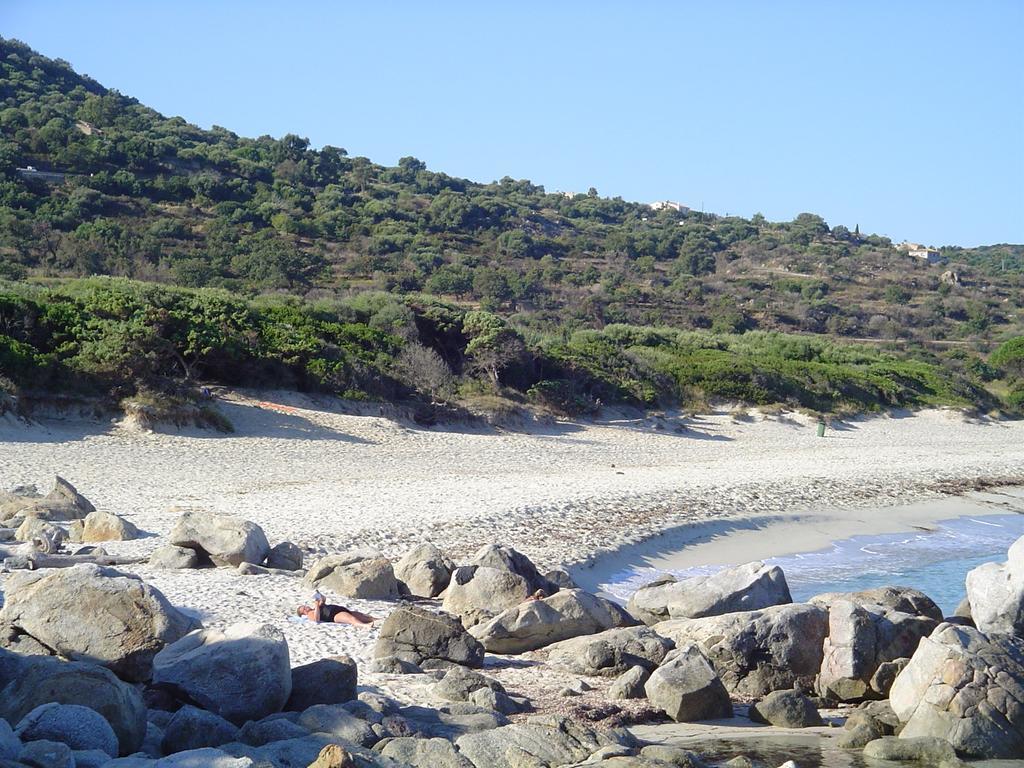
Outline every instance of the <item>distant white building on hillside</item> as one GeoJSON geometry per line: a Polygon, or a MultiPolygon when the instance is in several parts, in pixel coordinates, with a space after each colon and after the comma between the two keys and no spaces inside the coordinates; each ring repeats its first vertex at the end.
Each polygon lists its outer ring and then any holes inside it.
{"type": "Polygon", "coordinates": [[[899,250],[906,251],[908,255],[916,258],[920,258],[930,264],[936,263],[940,260],[941,256],[940,252],[936,249],[925,246],[921,244],[905,241],[896,246],[899,250]]]}
{"type": "Polygon", "coordinates": [[[686,213],[690,212],[691,208],[680,203],[666,200],[650,203],[649,206],[652,210],[657,211],[665,209],[670,209],[682,213],[686,213]]]}

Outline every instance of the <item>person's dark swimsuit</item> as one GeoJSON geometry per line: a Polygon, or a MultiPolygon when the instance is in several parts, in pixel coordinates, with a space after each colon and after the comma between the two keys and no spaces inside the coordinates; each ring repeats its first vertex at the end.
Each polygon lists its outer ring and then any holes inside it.
{"type": "Polygon", "coordinates": [[[321,623],[333,623],[336,616],[340,613],[348,613],[349,612],[346,607],[330,604],[325,604],[320,607],[319,617],[321,623]]]}

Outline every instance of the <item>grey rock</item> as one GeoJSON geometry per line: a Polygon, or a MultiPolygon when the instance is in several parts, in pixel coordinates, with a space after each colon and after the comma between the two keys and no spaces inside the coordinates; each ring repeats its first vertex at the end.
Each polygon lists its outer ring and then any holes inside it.
{"type": "Polygon", "coordinates": [[[9,722],[20,722],[23,717],[40,705],[52,702],[63,704],[78,704],[88,707],[103,716],[113,729],[118,738],[120,754],[125,755],[135,752],[141,745],[146,732],[146,710],[140,693],[133,687],[121,681],[106,668],[77,662],[63,662],[49,657],[31,657],[22,661],[16,674],[0,692],[0,716],[9,722]]]}
{"type": "Polygon", "coordinates": [[[928,737],[907,738],[887,736],[868,743],[864,748],[864,757],[872,759],[881,760],[918,762],[930,766],[938,766],[945,763],[954,764],[959,762],[956,753],[950,743],[940,738],[928,737]]]}
{"type": "Polygon", "coordinates": [[[541,575],[532,561],[527,557],[511,547],[491,544],[483,546],[475,553],[470,562],[470,566],[494,568],[516,574],[525,580],[531,594],[542,589],[547,595],[557,591],[558,587],[541,575]]]}
{"type": "Polygon", "coordinates": [[[374,659],[370,667],[370,672],[381,674],[423,674],[424,671],[416,664],[399,658],[396,656],[385,656],[385,657],[374,659]]]}
{"type": "Polygon", "coordinates": [[[987,758],[1016,758],[1024,754],[1024,639],[1004,634],[986,635],[976,629],[943,623],[927,638],[923,639],[911,660],[892,685],[889,700],[893,711],[903,725],[899,738],[935,737],[947,739],[956,751],[966,757],[987,758]]]}
{"type": "Polygon", "coordinates": [[[170,545],[164,545],[154,550],[151,554],[148,562],[151,567],[165,569],[191,569],[199,567],[201,563],[200,557],[195,549],[170,545]]]}
{"type": "Polygon", "coordinates": [[[168,644],[177,641],[198,625],[196,621],[174,608],[160,592],[137,577],[93,565],[83,564],[67,568],[17,573],[8,577],[5,587],[5,603],[0,615],[0,622],[10,624],[66,658],[101,663],[124,679],[135,682],[149,679],[154,656],[168,644]]]}
{"type": "Polygon", "coordinates": [[[531,600],[506,610],[485,623],[471,627],[470,631],[490,653],[516,654],[538,649],[559,641],[584,635],[590,635],[615,627],[632,625],[636,621],[615,603],[581,590],[562,590],[551,596],[540,600],[531,600]]]}
{"type": "Polygon", "coordinates": [[[196,550],[206,555],[215,565],[236,567],[243,562],[259,564],[265,560],[270,549],[265,533],[257,524],[234,516],[191,510],[183,513],[167,536],[171,544],[196,550]]]}
{"type": "Polygon", "coordinates": [[[659,582],[639,588],[628,601],[627,610],[648,625],[671,619],[699,618],[737,612],[750,611],[793,602],[781,568],[754,562],[720,571],[710,576],[700,576],[669,583],[659,582]]]}
{"type": "Polygon", "coordinates": [[[438,737],[453,740],[465,734],[491,730],[508,724],[508,719],[500,713],[483,709],[474,705],[465,704],[436,708],[413,706],[401,707],[399,714],[409,726],[413,733],[429,738],[438,737]],[[457,707],[468,707],[468,709],[457,709],[457,707]]]}
{"type": "Polygon", "coordinates": [[[474,690],[468,697],[469,702],[486,709],[492,710],[505,715],[517,714],[523,710],[519,704],[504,692],[485,687],[474,690]]]}
{"type": "Polygon", "coordinates": [[[45,740],[61,742],[73,750],[102,750],[110,759],[119,755],[119,745],[117,736],[105,718],[94,710],[84,706],[71,704],[48,703],[37,707],[23,717],[18,724],[15,732],[22,742],[45,740]]]}
{"type": "Polygon", "coordinates": [[[473,763],[459,753],[451,742],[441,738],[419,738],[406,737],[390,739],[380,751],[382,755],[415,768],[476,768],[473,763]]]}
{"type": "Polygon", "coordinates": [[[657,633],[673,640],[677,646],[693,643],[698,644],[713,663],[727,689],[739,697],[762,697],[771,691],[798,688],[808,691],[812,689],[823,660],[823,642],[828,630],[828,613],[822,608],[804,604],[791,604],[752,611],[699,619],[673,620],[660,623],[652,627],[657,633]]]}
{"type": "Polygon", "coordinates": [[[298,719],[298,724],[312,733],[324,733],[340,739],[346,742],[363,746],[370,746],[376,742],[378,738],[367,723],[353,715],[343,705],[316,705],[304,711],[298,719]]]}
{"type": "Polygon", "coordinates": [[[395,656],[406,661],[422,665],[427,659],[438,659],[477,668],[483,663],[484,649],[477,639],[468,633],[457,619],[444,613],[435,613],[416,606],[400,606],[387,617],[380,627],[380,633],[374,648],[374,658],[395,656]]]}
{"type": "Polygon", "coordinates": [[[651,671],[656,668],[675,645],[672,641],[646,626],[612,628],[599,633],[557,642],[547,647],[549,662],[563,667],[576,674],[595,676],[617,676],[637,665],[651,671]]]}
{"type": "Polygon", "coordinates": [[[124,541],[139,538],[141,532],[133,523],[113,514],[97,510],[90,513],[84,518],[84,527],[82,535],[82,542],[89,543],[107,541],[124,541]]]}
{"type": "Polygon", "coordinates": [[[457,739],[456,743],[459,753],[478,768],[515,768],[571,765],[587,759],[592,754],[603,747],[620,743],[622,736],[612,731],[599,732],[586,726],[558,716],[532,716],[525,723],[509,725],[489,731],[468,734],[457,739]]]}
{"type": "Polygon", "coordinates": [[[247,757],[235,757],[222,750],[210,748],[201,749],[182,752],[160,759],[153,764],[152,768],[257,768],[256,762],[247,757]]]}
{"type": "Polygon", "coordinates": [[[404,585],[406,593],[418,597],[433,598],[439,595],[449,584],[454,565],[437,547],[429,543],[423,543],[410,550],[395,566],[395,576],[404,585]]]}
{"type": "Polygon", "coordinates": [[[356,698],[357,692],[358,672],[356,662],[347,655],[340,655],[314,661],[291,670],[292,690],[285,707],[288,711],[303,711],[316,704],[339,704],[356,698]]]}
{"type": "Polygon", "coordinates": [[[82,519],[95,510],[94,506],[69,483],[58,475],[53,490],[43,498],[33,494],[22,495],[16,494],[6,494],[0,501],[0,522],[9,522],[15,519],[33,517],[48,521],[68,521],[82,519]]]}
{"type": "Polygon", "coordinates": [[[238,725],[248,720],[256,720],[281,709],[289,698],[292,686],[288,647],[280,630],[269,624],[235,624],[223,630],[197,630],[162,650],[153,660],[153,682],[168,685],[182,692],[188,699],[238,725]]]}
{"type": "Polygon", "coordinates": [[[187,705],[177,711],[166,726],[161,743],[161,753],[168,754],[219,746],[237,739],[239,730],[236,726],[215,713],[187,705]]]}
{"type": "Polygon", "coordinates": [[[568,571],[563,568],[554,568],[544,573],[543,578],[553,585],[561,589],[575,589],[579,588],[568,571]]]}
{"type": "Polygon", "coordinates": [[[399,584],[390,561],[377,553],[362,551],[355,551],[340,555],[332,555],[320,559],[311,567],[305,578],[307,583],[319,589],[324,589],[349,597],[360,599],[393,599],[400,595],[399,584]]]}
{"type": "Polygon", "coordinates": [[[297,723],[285,718],[271,716],[258,721],[250,721],[243,726],[238,735],[238,741],[257,747],[270,743],[309,736],[310,731],[297,723]]]}
{"type": "Polygon", "coordinates": [[[103,768],[111,762],[111,756],[101,750],[73,750],[72,753],[75,763],[75,768],[103,768]]]}
{"type": "Polygon", "coordinates": [[[802,728],[822,725],[822,721],[817,709],[808,699],[797,691],[789,690],[781,690],[770,693],[750,708],[750,719],[756,722],[760,722],[779,727],[794,728],[802,728]]]}
{"type": "Polygon", "coordinates": [[[891,661],[882,662],[871,677],[869,683],[870,689],[883,698],[887,698],[892,685],[895,680],[910,661],[909,657],[902,657],[891,661]]]}
{"type": "Polygon", "coordinates": [[[684,645],[679,647],[668,656],[659,668],[652,673],[645,686],[645,692],[652,705],[661,709],[676,722],[687,722],[732,717],[733,712],[728,693],[711,663],[697,645],[684,645]]]}
{"type": "Polygon", "coordinates": [[[432,688],[432,692],[438,697],[448,701],[457,702],[468,701],[472,693],[478,689],[485,688],[495,691],[504,692],[504,688],[498,681],[467,668],[461,667],[455,667],[445,673],[444,677],[432,688]]]}
{"type": "Polygon", "coordinates": [[[72,751],[67,745],[61,742],[46,740],[31,741],[24,745],[18,757],[18,762],[33,768],[75,768],[75,763],[72,751]]]}
{"type": "Polygon", "coordinates": [[[676,768],[705,768],[705,764],[697,754],[676,746],[655,744],[642,747],[640,751],[640,757],[648,761],[652,761],[676,768]]]}
{"type": "Polygon", "coordinates": [[[846,600],[861,606],[878,606],[886,610],[929,618],[939,623],[943,618],[941,609],[925,594],[919,590],[904,586],[886,586],[847,593],[823,593],[810,598],[809,603],[827,608],[837,600],[846,600]]]}
{"type": "Polygon", "coordinates": [[[1020,537],[1009,549],[1007,563],[986,563],[969,572],[966,579],[967,594],[971,617],[976,627],[982,632],[1012,634],[1024,637],[1024,537],[1020,537]]]}
{"type": "Polygon", "coordinates": [[[532,594],[529,584],[522,576],[509,570],[483,566],[465,566],[455,569],[443,597],[442,609],[461,618],[463,624],[468,627],[488,620],[505,610],[519,605],[532,594]]]}
{"type": "Polygon", "coordinates": [[[615,679],[608,690],[607,696],[611,699],[637,699],[646,697],[645,686],[651,673],[645,668],[639,665],[631,668],[615,679]]]}
{"type": "Polygon", "coordinates": [[[20,739],[15,734],[8,721],[0,718],[0,759],[8,760],[12,760],[16,759],[21,750],[22,746],[20,739]]]}
{"type": "Polygon", "coordinates": [[[297,545],[291,542],[285,541],[279,543],[269,550],[266,560],[266,564],[269,568],[288,571],[298,571],[303,567],[304,557],[302,549],[297,545]]]}
{"type": "Polygon", "coordinates": [[[34,542],[36,551],[53,554],[60,552],[69,538],[67,531],[58,525],[36,518],[26,518],[15,531],[15,540],[21,542],[34,542]]]}

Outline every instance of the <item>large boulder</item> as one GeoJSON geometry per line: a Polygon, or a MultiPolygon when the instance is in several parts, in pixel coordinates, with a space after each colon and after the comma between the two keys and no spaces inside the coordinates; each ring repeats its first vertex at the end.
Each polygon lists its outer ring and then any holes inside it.
{"type": "Polygon", "coordinates": [[[164,545],[154,550],[151,554],[148,562],[151,567],[162,569],[191,569],[199,567],[202,563],[200,554],[194,549],[172,545],[164,545]]]}
{"type": "Polygon", "coordinates": [[[554,642],[584,635],[590,635],[610,628],[635,624],[635,620],[616,604],[579,589],[562,591],[541,600],[530,600],[503,612],[487,622],[473,626],[470,631],[490,653],[516,654],[538,649],[554,642]]]}
{"type": "Polygon", "coordinates": [[[520,604],[533,593],[527,580],[522,576],[509,570],[485,566],[464,566],[456,569],[444,594],[442,605],[445,611],[460,617],[467,627],[489,620],[501,612],[520,604]]]}
{"type": "Polygon", "coordinates": [[[781,690],[770,693],[751,707],[749,712],[751,720],[779,727],[794,728],[802,728],[822,725],[822,720],[817,709],[809,699],[795,690],[781,690]]]}
{"type": "Polygon", "coordinates": [[[234,516],[204,511],[191,510],[183,513],[167,536],[172,545],[193,549],[210,559],[215,565],[235,567],[244,562],[256,564],[262,563],[268,555],[270,547],[265,534],[261,527],[254,523],[234,516]]]}
{"type": "Polygon", "coordinates": [[[370,746],[379,739],[368,723],[352,714],[342,705],[316,705],[304,711],[298,718],[297,723],[311,732],[328,734],[349,743],[370,746]]]}
{"type": "Polygon", "coordinates": [[[872,761],[898,762],[902,763],[911,762],[935,768],[953,767],[962,765],[953,748],[948,742],[940,738],[930,737],[907,738],[891,736],[884,736],[866,743],[863,753],[864,757],[872,761]]]}
{"type": "Polygon", "coordinates": [[[471,566],[492,568],[513,573],[523,578],[526,582],[531,594],[541,590],[548,594],[554,593],[559,589],[558,585],[549,580],[540,573],[532,561],[527,557],[513,548],[500,545],[490,544],[482,547],[475,553],[469,564],[471,566]]]}
{"type": "Polygon", "coordinates": [[[652,672],[675,646],[672,640],[662,636],[647,626],[612,628],[596,634],[564,640],[547,647],[549,661],[565,668],[575,674],[594,676],[618,676],[636,665],[652,672]]]}
{"type": "Polygon", "coordinates": [[[902,586],[885,586],[853,592],[841,593],[842,592],[824,593],[809,598],[808,603],[826,608],[838,600],[849,601],[861,606],[876,606],[891,612],[898,612],[932,619],[936,622],[941,622],[943,618],[942,610],[924,593],[914,588],[902,586]]]}
{"type": "Polygon", "coordinates": [[[405,592],[415,597],[432,598],[437,597],[449,584],[454,565],[435,545],[428,542],[418,545],[403,556],[395,566],[395,575],[404,587],[405,592]]]}
{"type": "Polygon", "coordinates": [[[759,561],[730,568],[726,568],[710,576],[699,576],[677,581],[660,580],[637,590],[626,605],[630,613],[650,625],[669,619],[699,618],[737,612],[750,611],[793,602],[783,571],[776,566],[768,566],[759,561]]]}
{"type": "Polygon", "coordinates": [[[256,720],[282,709],[290,696],[292,684],[288,645],[280,630],[269,624],[235,624],[223,630],[196,630],[163,650],[153,659],[153,682],[180,694],[185,701],[190,701],[240,726],[247,720],[256,720]]]}
{"type": "Polygon", "coordinates": [[[890,703],[895,714],[904,725],[900,738],[935,737],[947,740],[962,756],[977,758],[1024,758],[1024,639],[1005,634],[986,635],[977,629],[943,623],[928,637],[922,640],[908,665],[893,683],[890,693],[890,703]]]}
{"type": "Polygon", "coordinates": [[[823,659],[822,645],[828,630],[828,613],[822,608],[805,604],[790,604],[771,607],[756,611],[733,613],[715,617],[666,621],[652,626],[655,632],[674,641],[677,646],[696,642],[712,661],[724,684],[731,693],[743,697],[761,697],[772,691],[797,687],[804,691],[811,691],[823,659]]]}
{"type": "Polygon", "coordinates": [[[659,668],[652,673],[645,685],[646,695],[652,705],[662,710],[675,722],[688,722],[732,717],[733,713],[729,695],[711,663],[697,645],[683,645],[671,652],[659,668]]]}
{"type": "Polygon", "coordinates": [[[305,578],[308,584],[318,589],[327,590],[348,597],[360,599],[392,599],[400,596],[400,589],[390,561],[378,553],[370,551],[358,550],[342,555],[331,555],[320,559],[310,568],[305,578]]]}
{"type": "Polygon", "coordinates": [[[140,530],[132,523],[116,515],[98,510],[90,513],[84,518],[84,527],[81,540],[86,543],[133,540],[140,536],[140,530]]]}
{"type": "Polygon", "coordinates": [[[620,731],[597,731],[583,724],[555,715],[532,716],[524,723],[513,724],[487,731],[464,735],[456,740],[458,752],[478,768],[539,768],[543,766],[567,766],[583,762],[602,747],[621,744],[628,740],[620,731]]]}
{"type": "Polygon", "coordinates": [[[338,704],[357,698],[357,663],[347,655],[340,655],[314,661],[291,670],[292,690],[285,709],[291,711],[302,711],[317,704],[338,704]]]}
{"type": "Polygon", "coordinates": [[[374,651],[374,658],[394,656],[404,661],[420,664],[429,659],[437,659],[472,667],[483,666],[484,649],[478,640],[468,633],[458,619],[444,613],[435,613],[416,606],[401,606],[391,613],[381,625],[374,651]]]}
{"type": "Polygon", "coordinates": [[[69,568],[25,572],[9,575],[5,587],[5,603],[0,615],[0,623],[8,624],[66,658],[104,664],[125,680],[136,682],[149,679],[154,656],[168,644],[178,640],[196,627],[198,622],[175,609],[160,592],[137,577],[89,564],[82,564],[69,568]]]}
{"type": "Polygon", "coordinates": [[[1024,637],[1024,537],[1020,537],[1009,549],[1007,563],[986,563],[969,572],[966,581],[969,614],[977,628],[983,632],[1012,634],[1024,637]]]}
{"type": "Polygon", "coordinates": [[[73,750],[100,750],[112,758],[119,755],[119,741],[111,726],[105,718],[93,709],[81,705],[50,702],[37,707],[24,716],[18,724],[15,733],[23,742],[45,740],[61,742],[73,750]]]}
{"type": "Polygon", "coordinates": [[[6,494],[0,501],[0,522],[7,524],[17,520],[32,517],[49,521],[67,521],[83,519],[96,508],[69,483],[58,475],[53,490],[44,497],[30,494],[6,494]]]}
{"type": "Polygon", "coordinates": [[[189,705],[185,705],[175,713],[166,726],[161,743],[161,751],[166,754],[219,746],[233,741],[238,737],[239,728],[217,714],[189,705]]]}
{"type": "Polygon", "coordinates": [[[415,768],[477,768],[473,763],[459,753],[456,748],[450,741],[440,738],[427,738],[401,737],[388,740],[380,751],[382,755],[415,768]]]}
{"type": "Polygon", "coordinates": [[[267,568],[289,571],[296,571],[301,570],[304,560],[303,550],[293,542],[285,541],[279,543],[270,549],[266,559],[267,568]]]}
{"type": "Polygon", "coordinates": [[[0,693],[0,717],[9,722],[18,723],[28,714],[41,705],[51,703],[81,705],[98,712],[111,726],[118,739],[120,755],[135,753],[142,744],[146,731],[146,709],[141,694],[132,686],[120,680],[106,668],[78,662],[63,662],[49,657],[32,657],[23,660],[0,693]]]}
{"type": "MultiPolygon", "coordinates": [[[[884,698],[895,675],[878,674],[883,665],[912,655],[921,639],[928,636],[937,625],[937,621],[929,616],[906,613],[887,605],[834,598],[829,606],[829,635],[823,643],[823,660],[817,684],[818,693],[827,699],[839,701],[858,701],[867,698],[884,698]]],[[[912,607],[903,603],[902,607],[912,607]]]]}

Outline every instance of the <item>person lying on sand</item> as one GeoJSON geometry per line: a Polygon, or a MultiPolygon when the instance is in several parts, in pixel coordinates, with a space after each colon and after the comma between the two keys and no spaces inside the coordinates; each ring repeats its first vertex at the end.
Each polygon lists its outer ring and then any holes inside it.
{"type": "Polygon", "coordinates": [[[297,615],[317,623],[328,623],[349,624],[354,626],[365,627],[372,625],[377,619],[364,613],[358,612],[339,605],[328,604],[325,597],[318,591],[313,594],[313,605],[300,605],[297,609],[297,615]]]}

